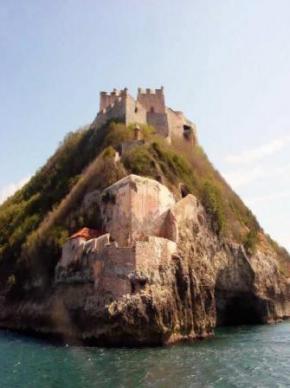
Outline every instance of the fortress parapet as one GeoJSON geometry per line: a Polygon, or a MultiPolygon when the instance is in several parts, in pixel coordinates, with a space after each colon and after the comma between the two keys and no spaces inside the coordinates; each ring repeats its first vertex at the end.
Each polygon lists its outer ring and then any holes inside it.
{"type": "Polygon", "coordinates": [[[138,88],[138,95],[141,94],[161,94],[163,95],[164,88],[162,86],[160,89],[156,89],[146,88],[147,89],[142,88],[138,88]]]}
{"type": "Polygon", "coordinates": [[[113,104],[117,101],[120,101],[120,99],[124,99],[127,95],[128,94],[128,90],[129,89],[125,88],[122,90],[113,89],[113,91],[109,93],[104,91],[100,92],[100,105],[99,110],[101,111],[109,106],[113,104]]]}
{"type": "Polygon", "coordinates": [[[136,100],[128,93],[128,89],[126,88],[120,90],[114,89],[110,92],[104,91],[100,92],[100,104],[98,113],[94,123],[96,128],[99,128],[107,122],[111,120],[123,121],[126,125],[131,124],[147,124],[153,126],[158,134],[164,137],[171,143],[172,137],[183,137],[187,139],[193,138],[188,135],[195,133],[195,125],[185,118],[182,112],[173,110],[167,107],[165,102],[164,87],[158,89],[142,88],[138,88],[137,96],[136,100]]]}

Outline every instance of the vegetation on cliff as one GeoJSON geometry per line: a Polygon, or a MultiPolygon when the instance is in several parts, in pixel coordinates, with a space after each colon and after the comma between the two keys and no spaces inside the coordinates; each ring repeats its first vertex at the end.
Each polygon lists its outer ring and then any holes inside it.
{"type": "MultiPolygon", "coordinates": [[[[130,173],[152,177],[167,185],[178,197],[191,192],[202,202],[209,216],[213,230],[224,239],[230,239],[243,244],[249,254],[253,253],[262,231],[255,217],[228,185],[207,159],[206,155],[197,143],[175,138],[170,146],[165,140],[154,134],[154,129],[145,125],[142,129],[145,141],[124,152],[120,160],[115,159],[116,150],[120,149],[121,144],[134,138],[133,128],[117,123],[109,123],[98,131],[93,126],[68,134],[55,153],[26,185],[0,207],[0,278],[2,286],[22,292],[25,284],[45,288],[51,281],[56,263],[61,253],[61,247],[66,238],[80,227],[87,226],[97,229],[101,227],[97,211],[92,210],[83,214],[79,210],[85,194],[104,188],[130,173]]],[[[281,256],[281,269],[286,273],[289,268],[289,254],[268,238],[273,248],[281,256]]]]}

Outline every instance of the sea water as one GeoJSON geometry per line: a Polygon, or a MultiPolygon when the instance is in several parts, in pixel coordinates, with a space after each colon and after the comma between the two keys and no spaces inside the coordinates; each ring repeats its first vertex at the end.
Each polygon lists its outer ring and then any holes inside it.
{"type": "Polygon", "coordinates": [[[246,326],[218,329],[214,338],[187,344],[166,347],[130,349],[128,348],[110,349],[91,347],[62,346],[4,331],[0,332],[0,388],[27,388],[64,387],[68,388],[81,387],[197,387],[290,387],[290,321],[278,324],[257,326],[246,326]]]}

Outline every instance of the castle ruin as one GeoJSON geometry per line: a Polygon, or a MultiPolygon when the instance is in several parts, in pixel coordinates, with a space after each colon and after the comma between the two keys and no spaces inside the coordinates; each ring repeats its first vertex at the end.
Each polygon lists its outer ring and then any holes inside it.
{"type": "MultiPolygon", "coordinates": [[[[98,209],[102,225],[100,231],[84,228],[70,237],[63,247],[62,256],[56,268],[55,277],[56,284],[67,283],[80,283],[89,282],[94,283],[97,293],[101,295],[110,295],[114,298],[119,298],[127,294],[133,293],[144,286],[146,282],[145,274],[161,266],[168,266],[177,253],[177,246],[180,224],[189,218],[196,222],[198,208],[196,198],[190,195],[177,202],[168,188],[155,180],[135,175],[129,175],[110,186],[101,192],[91,193],[96,195],[98,199],[96,205],[98,209]]],[[[144,90],[139,88],[136,100],[129,94],[126,88],[120,91],[114,90],[110,93],[100,92],[100,109],[93,124],[97,130],[110,121],[116,121],[134,125],[134,141],[123,142],[120,146],[120,154],[129,149],[143,143],[141,130],[139,125],[149,125],[155,128],[156,133],[171,142],[174,137],[183,138],[187,140],[195,138],[195,125],[186,118],[182,112],[172,110],[166,106],[163,87],[155,90],[148,89],[144,90]]]]}
{"type": "Polygon", "coordinates": [[[165,100],[164,90],[162,86],[160,89],[144,89],[138,88],[138,91],[136,100],[129,94],[127,88],[119,91],[115,89],[111,92],[100,92],[100,105],[98,114],[94,122],[96,128],[99,128],[111,120],[116,120],[127,124],[146,124],[154,127],[157,133],[165,138],[170,142],[173,137],[178,137],[187,136],[191,133],[196,131],[194,124],[186,118],[182,112],[166,107],[165,100]]]}
{"type": "Polygon", "coordinates": [[[100,196],[100,208],[103,227],[103,235],[84,228],[75,234],[64,244],[61,258],[56,268],[55,279],[57,284],[64,283],[94,283],[97,293],[101,295],[110,295],[114,298],[119,298],[126,294],[134,293],[145,286],[147,279],[145,274],[162,266],[169,266],[177,252],[177,245],[179,238],[179,228],[182,223],[192,221],[199,223],[199,209],[196,198],[190,194],[177,202],[167,187],[152,179],[134,175],[129,175],[105,189],[100,196]]]}

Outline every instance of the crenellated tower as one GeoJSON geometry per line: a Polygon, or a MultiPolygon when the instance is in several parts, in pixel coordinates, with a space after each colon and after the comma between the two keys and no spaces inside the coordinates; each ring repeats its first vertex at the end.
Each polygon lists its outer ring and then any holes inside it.
{"type": "Polygon", "coordinates": [[[126,88],[122,89],[124,90],[119,90],[113,89],[113,91],[111,92],[106,92],[104,91],[100,92],[100,105],[99,110],[102,111],[105,109],[106,109],[117,102],[122,100],[125,99],[128,94],[128,89],[126,88]]]}
{"type": "Polygon", "coordinates": [[[166,114],[166,109],[164,92],[164,88],[162,87],[159,89],[151,89],[147,88],[147,89],[138,88],[137,101],[143,105],[147,112],[162,114],[166,114]]]}
{"type": "Polygon", "coordinates": [[[183,137],[189,140],[189,133],[195,133],[195,125],[186,119],[182,112],[175,111],[167,107],[165,102],[164,87],[157,89],[146,89],[138,88],[136,101],[129,93],[127,88],[120,90],[113,89],[111,92],[100,91],[100,100],[99,111],[94,122],[95,127],[99,128],[110,120],[115,120],[123,122],[127,125],[130,124],[147,124],[153,126],[158,134],[164,137],[171,143],[172,137],[183,137]]]}

